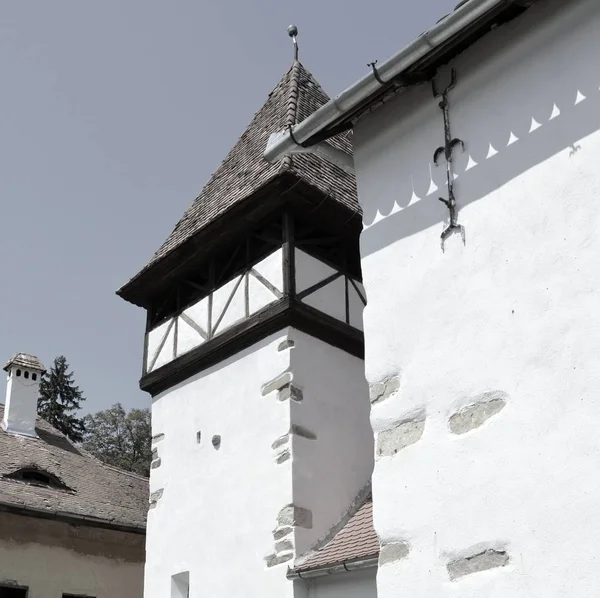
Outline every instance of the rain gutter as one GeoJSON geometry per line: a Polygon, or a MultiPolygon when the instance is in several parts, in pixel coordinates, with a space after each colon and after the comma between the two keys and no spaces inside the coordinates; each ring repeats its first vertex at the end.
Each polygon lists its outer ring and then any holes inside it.
{"type": "MultiPolygon", "coordinates": [[[[359,80],[322,106],[306,119],[285,131],[275,133],[270,136],[264,156],[268,162],[274,162],[289,154],[299,152],[299,147],[306,148],[317,145],[326,145],[325,150],[317,150],[313,153],[344,153],[321,141],[312,138],[324,129],[347,115],[379,91],[383,85],[399,78],[401,74],[443,44],[473,24],[487,13],[500,7],[514,5],[526,7],[532,4],[532,0],[468,0],[430,29],[423,33],[407,46],[379,66],[373,65],[373,71],[359,80]]],[[[348,170],[347,162],[344,169],[348,170]]]]}

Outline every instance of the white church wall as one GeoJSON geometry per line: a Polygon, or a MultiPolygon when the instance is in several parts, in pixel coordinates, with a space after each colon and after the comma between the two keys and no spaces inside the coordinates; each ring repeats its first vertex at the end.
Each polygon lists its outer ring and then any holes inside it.
{"type": "Polygon", "coordinates": [[[103,598],[142,598],[144,573],[144,536],[84,527],[75,527],[59,522],[0,513],[0,586],[13,584],[22,587],[29,587],[28,598],[60,598],[65,594],[103,598]]]}
{"type": "Polygon", "coordinates": [[[306,598],[377,598],[376,577],[377,569],[368,569],[363,571],[358,571],[319,577],[296,582],[299,585],[305,585],[306,589],[306,598]]]}
{"type": "Polygon", "coordinates": [[[549,0],[534,5],[523,17],[491,33],[455,61],[458,82],[449,97],[452,135],[465,141],[465,152],[455,149],[456,197],[460,209],[458,219],[466,230],[466,245],[454,234],[440,249],[440,236],[449,212],[437,197],[446,197],[443,156],[439,168],[432,165],[433,152],[444,140],[442,114],[427,85],[413,89],[358,122],[354,140],[359,196],[366,224],[361,240],[362,269],[369,302],[364,313],[367,377],[372,387],[372,423],[377,436],[373,484],[376,529],[383,543],[407,542],[408,556],[379,568],[378,598],[406,595],[425,597],[471,597],[594,596],[600,592],[595,549],[600,540],[600,486],[595,482],[600,465],[596,424],[600,417],[600,403],[595,399],[600,382],[600,291],[600,201],[600,79],[595,58],[600,54],[600,5],[594,0],[568,2],[549,0]]]}
{"type": "Polygon", "coordinates": [[[151,471],[150,487],[153,507],[149,510],[145,598],[163,598],[171,595],[172,577],[189,571],[190,598],[208,595],[239,595],[241,590],[248,596],[284,596],[292,591],[291,584],[285,577],[286,566],[268,567],[265,558],[271,556],[273,566],[278,560],[289,562],[292,556],[284,545],[277,549],[273,531],[283,526],[285,519],[300,515],[287,506],[293,502],[291,460],[279,462],[271,444],[290,429],[290,407],[271,393],[268,383],[278,379],[289,370],[290,354],[283,344],[287,339],[286,331],[270,337],[216,366],[163,393],[154,399],[152,408],[154,444],[161,465],[151,471]]]}
{"type": "Polygon", "coordinates": [[[293,483],[294,503],[309,509],[312,513],[312,525],[311,529],[297,528],[295,536],[295,544],[298,554],[302,554],[316,542],[325,538],[332,527],[337,525],[370,480],[373,467],[373,434],[369,419],[370,405],[368,397],[369,391],[364,375],[364,361],[297,330],[291,329],[289,337],[295,344],[291,350],[291,368],[296,399],[290,401],[292,432],[290,439],[293,462],[293,483]]]}

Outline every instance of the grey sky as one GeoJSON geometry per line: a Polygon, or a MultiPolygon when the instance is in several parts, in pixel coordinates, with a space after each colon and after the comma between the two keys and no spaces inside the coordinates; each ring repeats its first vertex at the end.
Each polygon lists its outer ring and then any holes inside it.
{"type": "Polygon", "coordinates": [[[105,0],[98,2],[31,0],[3,3],[0,21],[0,187],[0,257],[4,283],[0,297],[0,359],[6,360],[16,351],[34,352],[48,365],[56,355],[65,354],[87,399],[86,412],[103,409],[118,401],[129,407],[149,405],[148,397],[139,390],[144,318],[143,311],[119,299],[113,292],[140,268],[158,248],[290,64],[293,50],[285,29],[292,22],[299,26],[300,59],[332,96],[367,72],[366,64],[375,59],[384,60],[452,9],[457,0],[375,0],[365,3],[346,0],[262,1],[221,0],[217,2],[138,0],[105,0]]]}

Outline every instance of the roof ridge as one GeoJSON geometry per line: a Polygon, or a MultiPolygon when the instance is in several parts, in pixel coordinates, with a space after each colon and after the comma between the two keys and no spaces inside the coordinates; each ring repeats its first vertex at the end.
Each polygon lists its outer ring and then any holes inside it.
{"type": "MultiPolygon", "coordinates": [[[[297,120],[299,96],[299,89],[300,69],[301,65],[299,61],[295,59],[289,71],[288,92],[286,116],[285,125],[288,130],[295,124],[297,120]]],[[[281,159],[279,172],[290,169],[292,165],[292,155],[288,154],[281,159]]]]}

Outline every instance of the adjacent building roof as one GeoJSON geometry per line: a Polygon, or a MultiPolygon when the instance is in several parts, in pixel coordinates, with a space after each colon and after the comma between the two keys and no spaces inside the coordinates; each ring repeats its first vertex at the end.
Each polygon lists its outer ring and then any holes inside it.
{"type": "MultiPolygon", "coordinates": [[[[330,99],[325,93],[309,71],[299,61],[295,61],[275,87],[224,160],[192,203],[167,239],[145,267],[126,285],[118,293],[125,297],[127,287],[170,253],[241,202],[251,201],[253,194],[283,173],[294,174],[302,180],[354,212],[359,210],[354,176],[332,164],[315,156],[306,154],[287,157],[273,164],[267,163],[262,154],[270,134],[282,130],[307,117],[330,99]]],[[[345,134],[330,141],[331,145],[351,155],[352,150],[349,136],[345,134]]]]}
{"type": "MultiPolygon", "coordinates": [[[[149,488],[147,479],[106,465],[70,442],[64,435],[39,417],[35,428],[39,438],[31,438],[7,433],[0,429],[0,509],[45,517],[62,519],[144,533],[148,508],[149,488]],[[33,476],[19,475],[24,472],[47,473],[56,482],[46,486],[33,476]]],[[[4,417],[4,406],[0,404],[0,418],[4,417]]]]}
{"type": "Polygon", "coordinates": [[[45,367],[37,357],[29,354],[23,353],[16,353],[12,358],[8,360],[4,367],[4,371],[8,371],[9,368],[13,366],[20,366],[25,368],[37,370],[43,372],[45,371],[45,367]]]}
{"type": "Polygon", "coordinates": [[[319,569],[327,569],[357,561],[377,558],[379,553],[379,541],[373,526],[373,508],[372,499],[370,495],[365,502],[334,537],[331,541],[320,549],[299,560],[296,564],[292,573],[301,573],[319,569]]]}

